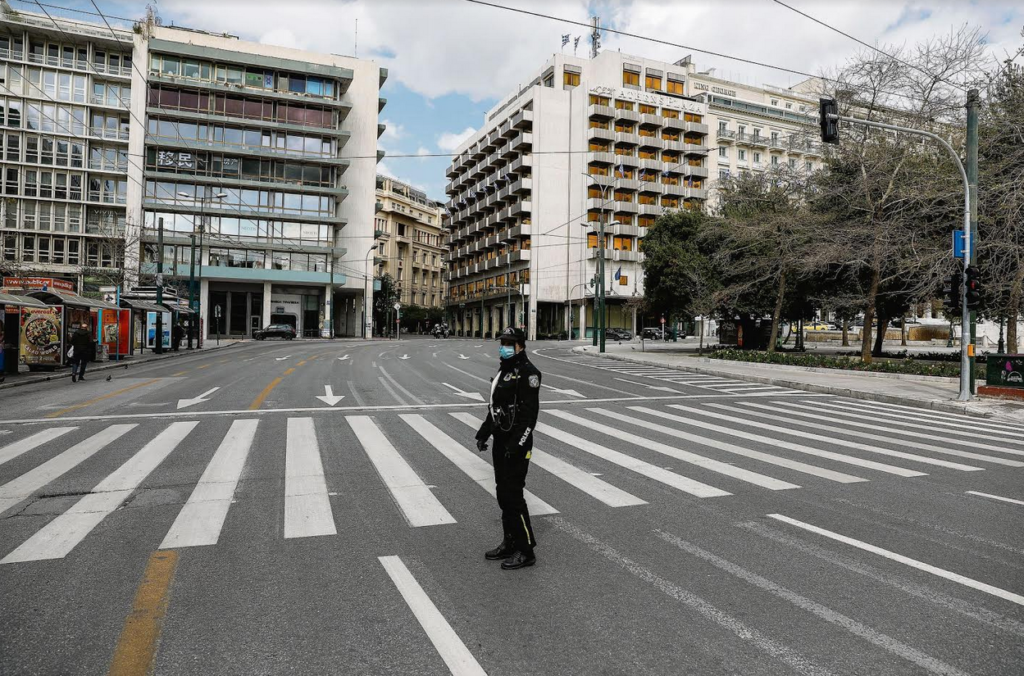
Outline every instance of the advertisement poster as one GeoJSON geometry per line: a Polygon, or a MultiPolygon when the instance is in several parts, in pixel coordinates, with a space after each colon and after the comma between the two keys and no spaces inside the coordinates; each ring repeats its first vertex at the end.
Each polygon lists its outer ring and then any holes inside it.
{"type": "Polygon", "coordinates": [[[44,308],[26,307],[21,308],[21,323],[20,352],[24,363],[31,365],[42,365],[59,366],[62,362],[62,306],[44,308]]]}
{"type": "Polygon", "coordinates": [[[127,356],[130,351],[130,338],[131,310],[123,309],[118,311],[102,310],[101,339],[107,355],[127,356]]]}
{"type": "MultiPolygon", "coordinates": [[[[151,349],[155,347],[157,315],[159,313],[153,312],[147,312],[146,317],[146,347],[151,349]]],[[[163,348],[171,348],[171,312],[164,312],[162,320],[163,348]]]]}

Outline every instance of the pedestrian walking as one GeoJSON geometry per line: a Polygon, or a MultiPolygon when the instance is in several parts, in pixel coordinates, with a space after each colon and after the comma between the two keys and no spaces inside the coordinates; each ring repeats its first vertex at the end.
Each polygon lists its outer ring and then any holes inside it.
{"type": "Polygon", "coordinates": [[[521,329],[508,327],[499,336],[499,370],[492,380],[487,417],[476,435],[477,449],[481,452],[487,450],[487,440],[493,437],[492,453],[496,485],[496,494],[502,516],[503,540],[497,547],[484,553],[487,560],[503,560],[502,569],[512,570],[534,565],[536,541],[524,495],[525,482],[533,447],[533,435],[539,412],[539,395],[541,384],[541,373],[528,358],[525,333],[521,329]]]}
{"type": "Polygon", "coordinates": [[[179,351],[181,342],[185,335],[185,331],[181,324],[175,324],[172,328],[172,351],[179,351]]]}
{"type": "Polygon", "coordinates": [[[83,322],[75,331],[71,338],[71,343],[72,353],[71,357],[72,373],[72,382],[83,381],[87,363],[93,359],[94,355],[95,345],[87,323],[83,322]]]}

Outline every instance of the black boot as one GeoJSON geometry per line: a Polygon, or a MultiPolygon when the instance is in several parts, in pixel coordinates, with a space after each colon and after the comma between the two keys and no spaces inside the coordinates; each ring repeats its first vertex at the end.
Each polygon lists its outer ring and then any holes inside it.
{"type": "Polygon", "coordinates": [[[532,551],[528,552],[516,551],[501,564],[502,570],[513,570],[534,565],[536,561],[536,558],[532,551]]]}
{"type": "Polygon", "coordinates": [[[502,560],[507,558],[515,552],[512,542],[509,538],[505,538],[497,547],[486,552],[484,557],[488,560],[502,560]]]}

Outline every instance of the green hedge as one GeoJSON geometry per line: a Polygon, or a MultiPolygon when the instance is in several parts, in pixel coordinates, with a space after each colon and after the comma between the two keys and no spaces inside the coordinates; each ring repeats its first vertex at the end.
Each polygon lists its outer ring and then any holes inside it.
{"type": "MultiPolygon", "coordinates": [[[[867,365],[858,358],[817,354],[771,353],[763,351],[750,351],[731,349],[720,349],[709,354],[709,358],[716,359],[822,368],[946,377],[959,377],[960,371],[959,364],[950,362],[930,363],[912,359],[894,360],[879,360],[867,365]]],[[[984,377],[984,369],[980,368],[977,372],[979,377],[984,377]]]]}

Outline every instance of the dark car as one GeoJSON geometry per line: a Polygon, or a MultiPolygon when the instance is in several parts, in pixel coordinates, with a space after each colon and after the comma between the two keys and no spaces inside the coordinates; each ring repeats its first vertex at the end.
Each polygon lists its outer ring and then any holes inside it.
{"type": "Polygon", "coordinates": [[[632,339],[632,333],[628,330],[617,328],[606,329],[606,340],[623,341],[628,341],[632,339]]]}
{"type": "Polygon", "coordinates": [[[262,329],[253,330],[253,338],[257,340],[264,340],[268,338],[278,337],[287,340],[293,340],[296,336],[296,330],[292,326],[285,324],[278,324],[274,325],[270,325],[262,329]]]}
{"type": "Polygon", "coordinates": [[[657,327],[647,327],[642,330],[642,338],[646,340],[661,340],[664,338],[664,334],[661,328],[657,327]]]}

